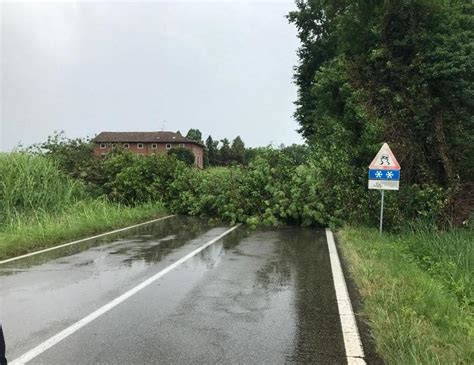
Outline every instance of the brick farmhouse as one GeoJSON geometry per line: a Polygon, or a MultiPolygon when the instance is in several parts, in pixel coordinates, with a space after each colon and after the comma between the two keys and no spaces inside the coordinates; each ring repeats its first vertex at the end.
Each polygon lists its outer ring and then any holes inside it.
{"type": "Polygon", "coordinates": [[[195,166],[202,168],[203,164],[204,147],[202,143],[190,139],[173,132],[160,131],[158,132],[102,132],[96,136],[93,140],[95,144],[94,149],[94,153],[99,156],[107,154],[115,145],[120,145],[125,149],[137,154],[149,155],[154,154],[166,154],[170,149],[179,147],[191,149],[195,157],[195,166]]]}

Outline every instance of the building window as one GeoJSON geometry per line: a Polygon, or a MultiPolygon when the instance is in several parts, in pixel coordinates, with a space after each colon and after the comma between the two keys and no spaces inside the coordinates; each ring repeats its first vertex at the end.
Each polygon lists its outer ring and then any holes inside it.
{"type": "Polygon", "coordinates": [[[184,148],[185,146],[185,144],[184,143],[180,143],[179,146],[180,147],[184,148]]]}
{"type": "Polygon", "coordinates": [[[104,153],[103,151],[101,154],[102,157],[105,157],[106,155],[105,151],[104,153]]]}
{"type": "Polygon", "coordinates": [[[152,144],[152,149],[157,149],[157,144],[155,143],[152,144]]]}
{"type": "Polygon", "coordinates": [[[105,143],[101,143],[100,145],[100,149],[106,149],[106,147],[107,147],[105,143]]]}
{"type": "Polygon", "coordinates": [[[138,149],[143,149],[144,147],[143,143],[138,143],[137,146],[138,149]]]}
{"type": "Polygon", "coordinates": [[[166,149],[171,149],[171,144],[169,143],[167,144],[166,145],[166,149]]]}
{"type": "Polygon", "coordinates": [[[125,149],[129,149],[129,143],[124,143],[123,146],[125,149]]]}

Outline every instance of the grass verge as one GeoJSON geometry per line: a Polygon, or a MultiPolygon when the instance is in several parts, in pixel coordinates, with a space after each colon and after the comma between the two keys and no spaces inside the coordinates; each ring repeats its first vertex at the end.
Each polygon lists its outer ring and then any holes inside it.
{"type": "Polygon", "coordinates": [[[38,211],[28,217],[20,215],[3,226],[0,231],[0,260],[56,245],[56,244],[83,237],[130,225],[165,215],[165,210],[161,204],[143,204],[132,207],[127,207],[102,200],[88,200],[75,203],[60,213],[55,214],[38,211]]]}
{"type": "Polygon", "coordinates": [[[347,227],[338,233],[343,253],[349,264],[349,268],[360,291],[364,303],[362,315],[367,318],[373,334],[378,352],[388,364],[474,364],[473,275],[473,253],[474,231],[456,230],[446,233],[437,233],[427,230],[420,230],[398,235],[385,234],[381,237],[375,229],[347,227]]]}

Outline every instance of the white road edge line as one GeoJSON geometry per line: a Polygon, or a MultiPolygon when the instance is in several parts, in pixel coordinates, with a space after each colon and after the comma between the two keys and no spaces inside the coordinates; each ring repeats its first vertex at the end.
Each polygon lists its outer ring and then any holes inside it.
{"type": "Polygon", "coordinates": [[[347,361],[349,365],[353,365],[366,364],[364,357],[365,357],[356,321],[341,265],[335,243],[333,234],[330,229],[326,229],[326,235],[328,246],[331,266],[338,307],[347,361]]]}
{"type": "Polygon", "coordinates": [[[89,240],[99,238],[104,236],[138,227],[144,225],[167,219],[176,216],[174,215],[170,215],[163,217],[141,223],[134,225],[122,228],[107,232],[97,235],[74,241],[67,243],[55,246],[41,250],[19,256],[7,259],[0,261],[0,265],[3,264],[15,261],[36,255],[47,252],[79,243],[89,240]]]}
{"type": "Polygon", "coordinates": [[[66,338],[104,314],[165,275],[166,274],[197,254],[216,242],[240,226],[240,224],[237,224],[205,244],[196,249],[143,282],[113,300],[95,311],[42,343],[36,347],[11,362],[11,365],[23,365],[66,338]]]}

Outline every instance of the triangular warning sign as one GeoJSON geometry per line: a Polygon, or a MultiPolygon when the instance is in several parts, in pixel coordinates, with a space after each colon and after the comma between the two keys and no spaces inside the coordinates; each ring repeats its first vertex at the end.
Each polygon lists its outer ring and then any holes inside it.
{"type": "Polygon", "coordinates": [[[382,147],[379,151],[369,167],[369,169],[392,170],[399,170],[401,169],[399,164],[393,153],[387,143],[384,143],[382,147]]]}

